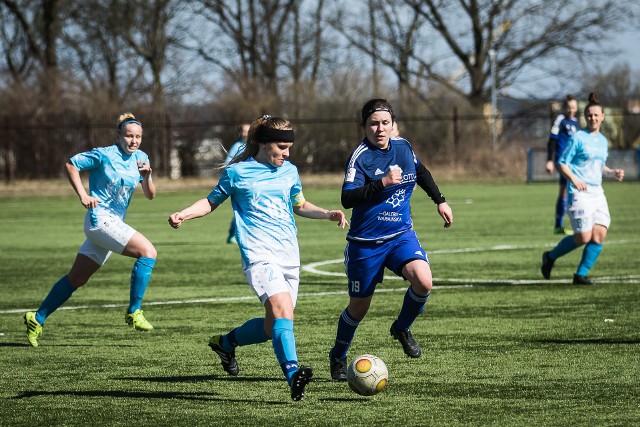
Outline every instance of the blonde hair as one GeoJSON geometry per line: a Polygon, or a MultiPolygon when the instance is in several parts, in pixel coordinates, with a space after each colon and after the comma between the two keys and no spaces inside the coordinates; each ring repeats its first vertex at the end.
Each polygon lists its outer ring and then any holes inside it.
{"type": "Polygon", "coordinates": [[[142,128],[142,124],[135,117],[132,112],[128,112],[121,114],[118,119],[117,126],[117,131],[119,136],[122,132],[126,124],[133,123],[140,125],[142,128]]]}
{"type": "MultiPolygon", "coordinates": [[[[250,126],[245,148],[235,157],[228,164],[238,163],[246,160],[251,157],[255,157],[259,151],[260,143],[255,140],[255,136],[258,129],[263,126],[273,129],[282,130],[292,130],[292,126],[289,120],[282,118],[265,115],[256,119],[250,126]]],[[[228,165],[223,164],[219,167],[222,169],[228,165]]]]}

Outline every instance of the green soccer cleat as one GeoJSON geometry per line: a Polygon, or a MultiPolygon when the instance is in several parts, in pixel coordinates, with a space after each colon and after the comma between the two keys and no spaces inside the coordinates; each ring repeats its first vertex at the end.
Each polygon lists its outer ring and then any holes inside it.
{"type": "Polygon", "coordinates": [[[570,230],[568,230],[561,226],[559,227],[555,227],[553,231],[553,234],[558,235],[570,235],[568,236],[575,234],[570,230]]]}
{"type": "Polygon", "coordinates": [[[38,339],[42,334],[42,327],[37,321],[35,317],[36,312],[27,312],[24,316],[24,322],[27,327],[27,338],[30,343],[33,347],[38,347],[38,339]]]}
{"type": "Polygon", "coordinates": [[[136,309],[133,313],[129,313],[125,315],[125,319],[126,323],[133,327],[135,330],[142,331],[150,331],[154,328],[145,318],[141,309],[136,309]]]}

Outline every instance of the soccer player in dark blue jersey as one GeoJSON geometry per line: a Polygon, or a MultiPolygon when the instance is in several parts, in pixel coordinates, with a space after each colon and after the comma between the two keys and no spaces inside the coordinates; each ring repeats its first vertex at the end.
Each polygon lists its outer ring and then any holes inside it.
{"type": "Polygon", "coordinates": [[[447,228],[453,224],[452,211],[429,172],[416,156],[407,140],[399,137],[390,137],[395,118],[391,105],[385,99],[372,99],[364,104],[361,113],[362,124],[366,136],[354,151],[348,161],[340,200],[345,208],[353,208],[350,230],[347,235],[347,245],[345,251],[345,263],[348,279],[349,305],[342,313],[339,319],[335,343],[329,354],[331,375],[334,381],[346,381],[347,353],[359,324],[368,311],[376,285],[382,282],[385,267],[410,282],[400,313],[390,328],[391,336],[402,344],[405,354],[414,358],[420,357],[421,349],[409,330],[413,322],[423,310],[432,288],[432,276],[426,251],[422,248],[413,229],[410,211],[410,198],[417,183],[437,205],[437,210],[447,228]]]}
{"type": "MultiPolygon", "coordinates": [[[[557,116],[552,126],[547,146],[547,162],[545,167],[548,174],[553,174],[558,160],[563,153],[571,137],[579,128],[579,123],[577,117],[578,106],[577,101],[572,95],[567,95],[564,102],[565,113],[557,116]]],[[[567,179],[560,173],[559,184],[559,191],[555,209],[555,217],[554,234],[563,234],[572,235],[572,232],[564,229],[563,224],[564,217],[567,211],[567,179]]]]}

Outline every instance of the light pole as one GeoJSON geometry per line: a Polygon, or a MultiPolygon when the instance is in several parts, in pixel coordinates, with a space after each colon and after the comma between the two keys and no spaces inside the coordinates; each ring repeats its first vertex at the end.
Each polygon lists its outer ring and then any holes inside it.
{"type": "Polygon", "coordinates": [[[492,47],[488,52],[490,63],[491,94],[491,114],[492,136],[492,147],[494,154],[497,149],[497,130],[496,128],[497,110],[496,83],[496,52],[492,47]]]}

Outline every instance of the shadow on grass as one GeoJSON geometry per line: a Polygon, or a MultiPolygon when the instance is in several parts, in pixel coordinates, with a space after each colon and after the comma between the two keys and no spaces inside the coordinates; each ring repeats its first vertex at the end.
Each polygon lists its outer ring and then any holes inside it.
{"type": "MultiPolygon", "coordinates": [[[[24,391],[21,395],[15,396],[11,399],[22,399],[45,396],[64,396],[93,397],[147,399],[177,399],[199,401],[214,401],[231,402],[255,404],[256,398],[240,399],[234,399],[218,398],[218,393],[202,392],[149,392],[119,391],[87,390],[85,391],[24,391]]],[[[277,401],[260,402],[262,403],[287,405],[287,402],[277,401]]]]}
{"type": "Polygon", "coordinates": [[[221,381],[244,382],[281,382],[284,380],[279,378],[251,377],[235,377],[227,375],[222,376],[214,375],[197,375],[195,376],[180,376],[158,377],[116,377],[115,380],[136,381],[158,382],[171,383],[186,382],[190,383],[210,381],[221,381]]]}
{"type": "MultiPolygon", "coordinates": [[[[98,343],[100,344],[43,344],[39,347],[91,347],[95,346],[104,347],[119,347],[117,348],[126,347],[137,347],[129,344],[122,344],[118,343],[110,344],[98,343]]],[[[18,343],[14,342],[12,343],[0,343],[0,347],[32,347],[29,343],[18,343]]]]}
{"type": "MultiPolygon", "coordinates": [[[[319,401],[326,402],[361,402],[369,400],[371,398],[364,396],[361,397],[347,398],[322,398],[318,399],[319,401]]],[[[371,400],[371,401],[375,403],[375,401],[371,400]]]]}
{"type": "Polygon", "coordinates": [[[571,345],[580,344],[595,344],[599,345],[624,344],[628,344],[632,345],[636,344],[640,344],[640,338],[617,339],[607,338],[577,338],[575,339],[551,339],[531,340],[530,342],[536,343],[553,344],[567,344],[571,345]]]}

